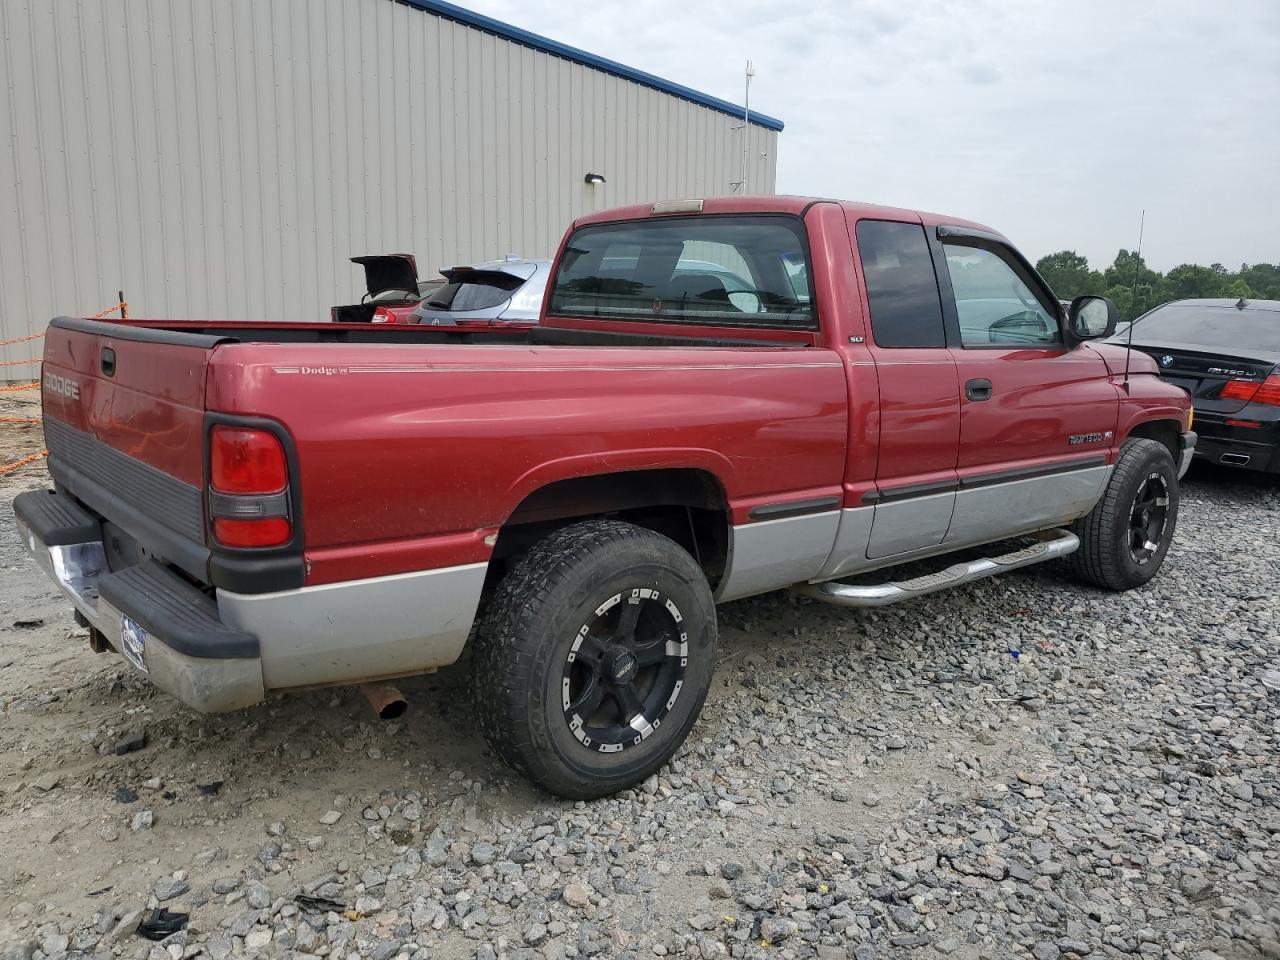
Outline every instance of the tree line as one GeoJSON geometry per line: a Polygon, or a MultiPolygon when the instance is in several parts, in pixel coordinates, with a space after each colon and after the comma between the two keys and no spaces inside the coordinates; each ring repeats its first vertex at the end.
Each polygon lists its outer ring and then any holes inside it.
{"type": "Polygon", "coordinates": [[[1163,274],[1149,268],[1137,253],[1121,249],[1112,264],[1103,270],[1090,269],[1087,258],[1072,251],[1060,251],[1041,258],[1035,266],[1058,296],[1067,300],[1086,294],[1106,296],[1115,302],[1122,321],[1131,320],[1154,307],[1171,300],[1189,298],[1235,298],[1280,300],[1280,264],[1244,264],[1234,272],[1217,262],[1209,266],[1182,263],[1163,274]]]}

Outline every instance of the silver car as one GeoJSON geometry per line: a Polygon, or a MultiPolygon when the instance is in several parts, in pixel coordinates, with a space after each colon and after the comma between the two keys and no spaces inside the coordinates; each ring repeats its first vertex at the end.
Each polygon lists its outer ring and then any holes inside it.
{"type": "Polygon", "coordinates": [[[509,323],[538,323],[550,269],[551,260],[507,259],[440,270],[446,281],[419,303],[410,316],[408,323],[441,326],[455,326],[462,322],[486,321],[494,326],[509,323]]]}

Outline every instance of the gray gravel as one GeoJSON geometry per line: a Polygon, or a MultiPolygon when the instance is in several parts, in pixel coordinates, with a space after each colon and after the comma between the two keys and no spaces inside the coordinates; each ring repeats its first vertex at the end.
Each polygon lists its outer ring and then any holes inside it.
{"type": "MultiPolygon", "coordinates": [[[[1216,471],[1189,477],[1176,544],[1160,577],[1145,589],[1118,597],[1073,584],[1046,567],[881,611],[849,612],[780,593],[722,607],[722,663],[703,719],[674,763],[633,791],[588,805],[552,801],[498,767],[474,735],[460,670],[405,687],[418,715],[388,726],[371,723],[347,694],[304,694],[226,718],[199,718],[172,709],[114,664],[85,663],[82,688],[29,676],[2,689],[18,733],[1,741],[2,820],[43,829],[54,812],[79,826],[48,844],[61,852],[56,883],[26,863],[0,876],[0,941],[4,960],[123,956],[151,960],[290,956],[385,960],[440,958],[690,957],[885,958],[1280,957],[1280,569],[1280,486],[1216,471]],[[62,753],[36,750],[38,720],[77,708],[96,729],[62,753]],[[192,914],[190,928],[156,944],[136,936],[137,923],[159,904],[192,914]],[[116,756],[113,745],[144,723],[147,747],[116,756]],[[125,804],[113,796],[121,785],[142,795],[125,804]],[[228,786],[208,796],[195,785],[221,780],[228,786]]],[[[1,616],[32,606],[20,596],[1,616]]],[[[48,602],[38,612],[63,630],[48,602]]]]}

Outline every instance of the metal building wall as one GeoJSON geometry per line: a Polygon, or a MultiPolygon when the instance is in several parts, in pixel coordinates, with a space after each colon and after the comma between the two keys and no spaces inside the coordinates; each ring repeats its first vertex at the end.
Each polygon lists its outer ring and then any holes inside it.
{"type": "MultiPolygon", "coordinates": [[[[0,3],[1,69],[7,92],[0,100],[0,340],[40,331],[52,314],[89,314],[112,303],[123,287],[135,317],[313,319],[326,317],[329,305],[357,300],[363,278],[348,256],[401,251],[416,253],[424,276],[445,265],[507,254],[550,256],[568,220],[583,212],[628,202],[730,193],[741,168],[741,133],[727,114],[389,0],[5,0],[0,3]],[[605,175],[604,185],[585,185],[587,171],[605,175]]],[[[773,192],[777,134],[756,124],[750,125],[750,192],[773,192]]],[[[0,360],[30,356],[29,343],[0,349],[0,360]]]]}

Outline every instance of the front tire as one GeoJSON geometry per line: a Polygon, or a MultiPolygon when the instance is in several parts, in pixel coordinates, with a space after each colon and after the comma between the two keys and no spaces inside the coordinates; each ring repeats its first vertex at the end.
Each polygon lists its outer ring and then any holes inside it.
{"type": "Polygon", "coordinates": [[[1179,502],[1179,486],[1176,465],[1167,448],[1157,441],[1141,438],[1125,442],[1102,497],[1089,514],[1074,523],[1071,528],[1081,540],[1079,550],[1067,558],[1068,565],[1078,577],[1097,586],[1117,591],[1129,590],[1147,583],[1159,570],[1170,546],[1176,525],[1179,502]]]}
{"type": "Polygon", "coordinates": [[[489,745],[509,766],[554,794],[570,799],[592,799],[622,790],[648,777],[674,754],[696,721],[710,686],[716,639],[715,605],[704,574],[692,557],[672,540],[649,530],[612,519],[574,523],[541,539],[504,577],[487,607],[475,639],[473,685],[482,731],[489,745]]]}

